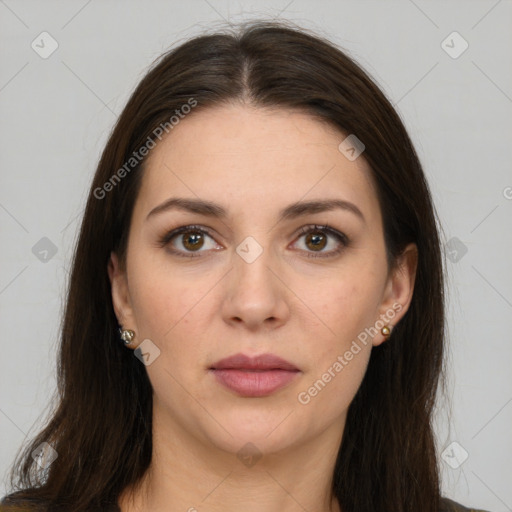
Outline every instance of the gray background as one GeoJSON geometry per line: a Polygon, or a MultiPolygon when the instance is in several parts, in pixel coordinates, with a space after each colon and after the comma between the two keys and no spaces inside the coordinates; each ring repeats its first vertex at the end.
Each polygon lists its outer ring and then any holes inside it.
{"type": "MultiPolygon", "coordinates": [[[[43,2],[0,0],[1,65],[0,70],[0,219],[1,225],[0,310],[2,354],[0,361],[0,474],[2,478],[26,435],[34,435],[54,389],[55,358],[64,292],[71,253],[92,175],[110,130],[132,90],[152,62],[163,50],[203,30],[228,21],[270,16],[290,19],[327,37],[346,50],[375,77],[402,116],[423,162],[443,226],[449,275],[448,294],[450,403],[440,402],[436,421],[444,494],[463,503],[495,512],[512,511],[512,376],[512,264],[511,214],[512,210],[511,134],[512,130],[512,5],[510,0],[430,2],[424,1],[329,1],[281,0],[250,2],[193,0],[188,2],[80,1],[43,2]],[[33,40],[39,52],[51,48],[49,36],[39,36],[46,30],[59,46],[46,60],[31,47],[33,40]],[[466,40],[470,47],[459,56],[466,40]],[[456,30],[463,39],[449,35],[456,30]]],[[[1,482],[0,495],[6,494],[6,482],[1,482]]]]}

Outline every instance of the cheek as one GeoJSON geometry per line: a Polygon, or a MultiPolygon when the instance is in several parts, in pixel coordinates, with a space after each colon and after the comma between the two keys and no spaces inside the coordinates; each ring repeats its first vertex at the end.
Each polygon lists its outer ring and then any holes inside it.
{"type": "Polygon", "coordinates": [[[362,279],[352,279],[332,289],[328,294],[321,297],[322,303],[322,318],[335,334],[338,340],[338,348],[342,348],[366,328],[372,325],[377,318],[379,299],[379,291],[375,286],[375,281],[362,279]]]}
{"type": "Polygon", "coordinates": [[[375,322],[376,307],[378,294],[373,287],[357,279],[329,289],[328,293],[317,295],[317,304],[322,322],[318,328],[323,330],[325,334],[311,336],[311,365],[305,377],[297,398],[300,404],[305,406],[305,414],[312,406],[315,410],[313,421],[319,429],[323,423],[333,421],[347,410],[361,384],[365,374],[372,349],[371,338],[364,331],[375,322]],[[324,323],[330,329],[325,329],[324,323]]]}
{"type": "Polygon", "coordinates": [[[355,344],[351,346],[351,349],[336,355],[336,357],[315,382],[315,387],[320,388],[322,396],[319,399],[318,407],[324,411],[324,415],[329,415],[334,417],[346,411],[353,400],[363,380],[371,353],[371,346],[366,346],[359,344],[358,348],[355,344]],[[322,384],[326,387],[322,389],[322,384]]]}
{"type": "Polygon", "coordinates": [[[199,281],[193,283],[182,270],[174,269],[155,264],[151,265],[143,257],[132,262],[129,285],[133,308],[137,324],[146,337],[163,340],[169,340],[177,332],[184,328],[193,329],[195,324],[191,319],[199,312],[205,295],[215,282],[210,283],[206,276],[199,281]]]}

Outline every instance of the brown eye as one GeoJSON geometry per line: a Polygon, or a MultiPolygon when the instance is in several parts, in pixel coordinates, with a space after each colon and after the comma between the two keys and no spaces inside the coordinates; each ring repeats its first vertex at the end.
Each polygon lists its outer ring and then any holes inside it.
{"type": "Polygon", "coordinates": [[[182,242],[185,249],[192,251],[199,249],[204,245],[204,239],[203,234],[197,231],[189,231],[181,234],[182,238],[182,242]]]}
{"type": "MultiPolygon", "coordinates": [[[[209,249],[215,251],[223,248],[215,244],[213,236],[204,228],[188,225],[171,231],[164,235],[159,241],[159,246],[164,247],[168,246],[168,250],[174,254],[184,257],[199,257],[209,249]],[[211,242],[208,248],[208,238],[211,242]]],[[[315,225],[301,228],[298,240],[304,239],[304,248],[300,248],[309,257],[330,257],[338,255],[343,249],[349,245],[349,240],[346,235],[326,225],[322,226],[315,225]],[[334,246],[329,250],[323,250],[329,246],[334,246]]]]}
{"type": "Polygon", "coordinates": [[[168,246],[169,250],[178,256],[191,257],[201,256],[207,249],[218,249],[219,247],[215,242],[211,234],[203,228],[197,227],[193,226],[183,226],[177,229],[171,231],[164,235],[159,241],[159,246],[164,247],[168,246]]]}
{"type": "Polygon", "coordinates": [[[307,254],[308,257],[328,257],[335,256],[342,252],[343,249],[349,245],[349,239],[342,233],[326,225],[322,226],[314,225],[301,228],[299,239],[303,239],[304,250],[307,254]],[[327,246],[331,246],[331,250],[324,250],[327,246]],[[330,242],[334,239],[334,243],[330,242]]]}
{"type": "Polygon", "coordinates": [[[327,237],[319,232],[311,232],[306,235],[305,242],[307,247],[315,251],[323,249],[327,244],[327,237]]]}

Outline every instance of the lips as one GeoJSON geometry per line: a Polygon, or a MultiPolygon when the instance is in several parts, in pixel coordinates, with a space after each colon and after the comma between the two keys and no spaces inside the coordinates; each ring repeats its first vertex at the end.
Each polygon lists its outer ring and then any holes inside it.
{"type": "Polygon", "coordinates": [[[281,358],[272,354],[264,354],[254,357],[250,357],[243,354],[237,354],[221,360],[210,367],[210,371],[215,377],[218,382],[237,394],[244,397],[260,397],[267,396],[284,387],[298,376],[301,372],[296,366],[281,358]]]}
{"type": "Polygon", "coordinates": [[[215,370],[224,369],[255,370],[265,371],[266,370],[276,370],[299,371],[299,369],[289,362],[273,354],[263,354],[258,356],[252,357],[239,353],[219,361],[210,368],[215,370]]]}

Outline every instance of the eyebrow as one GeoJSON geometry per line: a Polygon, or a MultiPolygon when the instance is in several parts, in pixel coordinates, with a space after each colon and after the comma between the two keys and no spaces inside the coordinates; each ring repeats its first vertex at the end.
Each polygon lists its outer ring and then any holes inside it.
{"type": "MultiPolygon", "coordinates": [[[[340,209],[353,213],[365,223],[365,218],[360,209],[354,204],[348,201],[339,199],[328,199],[324,200],[301,201],[293,203],[284,208],[279,212],[278,221],[289,220],[297,218],[301,216],[340,209]]],[[[146,220],[153,216],[167,211],[176,209],[215,218],[224,219],[228,218],[228,211],[222,206],[210,201],[191,198],[170,198],[165,201],[151,210],[147,216],[146,220]]]]}

